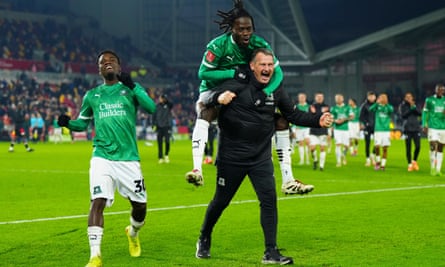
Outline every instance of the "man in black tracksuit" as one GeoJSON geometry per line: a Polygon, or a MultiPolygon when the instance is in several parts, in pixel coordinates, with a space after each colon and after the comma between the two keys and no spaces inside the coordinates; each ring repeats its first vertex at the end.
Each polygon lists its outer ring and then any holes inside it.
{"type": "Polygon", "coordinates": [[[405,138],[406,157],[408,164],[408,171],[418,171],[419,169],[417,162],[418,156],[420,152],[421,144],[420,140],[421,138],[421,125],[419,119],[422,115],[421,110],[416,106],[414,97],[412,93],[409,92],[405,94],[403,102],[399,105],[399,113],[403,120],[403,131],[405,138]],[[414,143],[414,154],[411,154],[411,143],[414,143]]]}
{"type": "Polygon", "coordinates": [[[277,230],[277,200],[271,149],[271,139],[275,131],[274,113],[277,106],[286,119],[293,124],[310,127],[330,126],[333,117],[329,114],[322,115],[315,115],[294,109],[294,104],[283,88],[279,88],[267,97],[262,91],[269,81],[273,73],[273,53],[266,49],[258,49],[253,53],[250,67],[253,72],[248,85],[232,79],[215,88],[214,103],[221,104],[218,120],[220,131],[218,151],[216,162],[217,168],[217,187],[214,196],[207,209],[197,246],[196,257],[201,258],[210,258],[211,234],[214,226],[224,210],[228,205],[241,184],[245,176],[249,177],[260,202],[260,218],[264,236],[266,249],[262,261],[266,264],[293,264],[292,258],[281,255],[277,248],[276,240],[277,230]]]}
{"type": "Polygon", "coordinates": [[[169,163],[170,140],[171,136],[172,128],[172,121],[173,119],[171,111],[173,105],[168,100],[166,95],[161,95],[159,98],[159,102],[156,107],[156,111],[153,115],[153,124],[155,127],[157,132],[158,154],[158,163],[169,163]],[[165,151],[163,151],[163,145],[165,141],[165,151]]]}
{"type": "Polygon", "coordinates": [[[371,166],[371,164],[374,160],[373,155],[374,157],[374,151],[370,152],[371,137],[374,133],[374,129],[375,113],[369,110],[370,106],[374,104],[376,100],[376,94],[372,91],[367,92],[367,98],[360,107],[360,111],[359,120],[364,132],[365,145],[366,161],[365,166],[371,166]]]}

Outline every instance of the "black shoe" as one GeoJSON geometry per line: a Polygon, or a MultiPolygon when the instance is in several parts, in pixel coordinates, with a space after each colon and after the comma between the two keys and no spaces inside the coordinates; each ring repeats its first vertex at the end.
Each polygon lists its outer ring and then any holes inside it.
{"type": "Polygon", "coordinates": [[[264,255],[262,259],[262,263],[265,264],[271,264],[288,265],[292,265],[293,263],[293,259],[290,257],[283,256],[276,247],[274,248],[269,248],[266,250],[264,255]]]}
{"type": "Polygon", "coordinates": [[[313,164],[313,170],[316,170],[317,169],[318,161],[314,161],[313,164]]]}
{"type": "Polygon", "coordinates": [[[210,237],[208,238],[199,238],[196,245],[196,255],[195,253],[196,258],[210,258],[210,251],[211,241],[210,237]]]}

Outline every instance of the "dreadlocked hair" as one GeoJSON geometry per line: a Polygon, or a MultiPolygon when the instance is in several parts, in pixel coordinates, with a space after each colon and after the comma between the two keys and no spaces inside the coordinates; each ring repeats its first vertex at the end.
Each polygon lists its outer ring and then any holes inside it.
{"type": "Polygon", "coordinates": [[[215,21],[215,23],[219,24],[219,29],[223,29],[225,33],[232,29],[235,20],[241,17],[246,17],[250,18],[252,22],[253,30],[255,30],[254,21],[252,16],[245,10],[243,5],[242,0],[233,0],[234,6],[234,8],[227,12],[226,12],[219,10],[217,11],[217,15],[223,19],[220,21],[215,21]]]}

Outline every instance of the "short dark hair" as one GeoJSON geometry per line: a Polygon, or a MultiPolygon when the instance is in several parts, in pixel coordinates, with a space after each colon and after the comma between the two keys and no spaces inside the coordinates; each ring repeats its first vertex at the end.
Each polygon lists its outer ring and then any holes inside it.
{"type": "Polygon", "coordinates": [[[368,91],[367,94],[367,96],[371,95],[375,95],[377,94],[373,91],[368,91]]]}
{"type": "Polygon", "coordinates": [[[107,50],[103,50],[100,52],[99,53],[96,60],[96,63],[99,63],[99,59],[102,55],[107,53],[111,54],[117,58],[118,64],[121,64],[120,59],[116,52],[110,49],[105,49],[107,50]]]}
{"type": "Polygon", "coordinates": [[[253,61],[255,59],[256,55],[260,53],[274,57],[274,55],[272,51],[270,49],[266,48],[258,48],[254,50],[251,57],[251,61],[253,61]]]}

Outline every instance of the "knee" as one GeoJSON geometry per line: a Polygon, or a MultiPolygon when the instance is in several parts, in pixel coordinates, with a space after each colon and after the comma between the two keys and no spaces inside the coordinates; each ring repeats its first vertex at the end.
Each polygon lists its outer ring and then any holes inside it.
{"type": "Polygon", "coordinates": [[[209,123],[214,120],[216,119],[217,115],[217,111],[215,107],[207,107],[203,106],[200,110],[198,117],[199,118],[208,121],[209,123]]]}
{"type": "Polygon", "coordinates": [[[274,117],[275,119],[275,128],[277,131],[289,129],[289,123],[281,114],[275,113],[274,117]]]}
{"type": "Polygon", "coordinates": [[[146,209],[146,203],[136,202],[132,201],[131,203],[134,210],[140,211],[144,211],[145,213],[146,209]]]}

